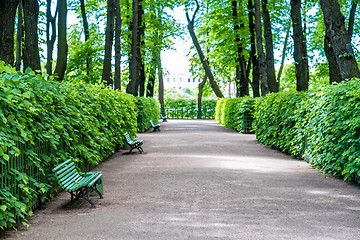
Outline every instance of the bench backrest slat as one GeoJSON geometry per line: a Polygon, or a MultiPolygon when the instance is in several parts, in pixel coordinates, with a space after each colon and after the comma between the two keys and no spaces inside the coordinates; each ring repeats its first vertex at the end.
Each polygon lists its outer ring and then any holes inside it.
{"type": "Polygon", "coordinates": [[[59,183],[60,181],[62,185],[64,185],[73,179],[80,177],[81,177],[76,171],[71,174],[65,176],[59,179],[59,183]]]}
{"type": "Polygon", "coordinates": [[[74,174],[72,173],[77,172],[77,168],[76,170],[75,166],[71,166],[73,167],[69,168],[65,171],[59,174],[57,171],[56,174],[58,177],[60,179],[69,175],[70,174],[74,174]]]}

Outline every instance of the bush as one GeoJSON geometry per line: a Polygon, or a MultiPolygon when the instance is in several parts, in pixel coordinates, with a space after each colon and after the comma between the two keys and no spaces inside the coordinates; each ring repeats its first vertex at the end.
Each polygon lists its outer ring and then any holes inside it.
{"type": "Polygon", "coordinates": [[[229,128],[233,129],[242,133],[247,133],[252,132],[252,123],[254,111],[254,107],[255,99],[248,97],[243,97],[241,98],[225,98],[221,99],[217,102],[216,109],[216,114],[215,112],[216,119],[219,123],[229,128]]]}
{"type": "Polygon", "coordinates": [[[353,80],[335,85],[331,85],[315,92],[289,92],[273,93],[257,100],[255,106],[255,129],[258,141],[269,146],[276,147],[297,157],[305,157],[311,164],[320,169],[325,173],[343,177],[346,180],[352,181],[360,183],[360,80],[353,80]]]}
{"type": "Polygon", "coordinates": [[[360,84],[359,80],[353,80],[348,82],[343,82],[334,86],[328,86],[316,94],[312,102],[308,117],[309,121],[307,128],[306,155],[311,163],[321,169],[326,173],[341,176],[346,180],[354,181],[360,183],[360,84]]]}
{"type": "Polygon", "coordinates": [[[278,93],[273,93],[257,99],[255,105],[255,115],[254,126],[256,137],[259,142],[269,146],[277,148],[292,155],[293,156],[301,158],[304,152],[305,136],[305,118],[308,106],[307,106],[309,94],[302,92],[291,91],[287,92],[286,91],[278,93]]]}
{"type": "Polygon", "coordinates": [[[32,215],[32,207],[37,198],[44,200],[54,188],[54,179],[51,173],[51,169],[63,161],[71,157],[80,164],[89,164],[93,166],[106,157],[113,153],[117,144],[123,144],[123,132],[136,133],[136,123],[135,100],[133,96],[108,89],[98,85],[89,85],[82,83],[61,83],[45,79],[27,69],[25,74],[19,73],[12,68],[0,62],[0,167],[2,171],[0,175],[0,229],[11,227],[20,220],[26,225],[25,215],[32,215]],[[14,167],[20,163],[27,165],[20,170],[14,167]]]}
{"type": "MultiPolygon", "coordinates": [[[[198,113],[197,100],[195,99],[173,99],[167,98],[169,99],[165,99],[166,113],[169,118],[186,119],[194,119],[198,117],[198,113]]],[[[208,118],[213,119],[215,110],[216,100],[210,99],[206,99],[202,100],[202,118],[208,118]]]]}
{"type": "Polygon", "coordinates": [[[151,120],[156,124],[158,121],[160,117],[160,104],[153,98],[137,97],[136,99],[137,113],[137,117],[138,131],[140,132],[144,132],[151,127],[150,120],[151,120]]]}

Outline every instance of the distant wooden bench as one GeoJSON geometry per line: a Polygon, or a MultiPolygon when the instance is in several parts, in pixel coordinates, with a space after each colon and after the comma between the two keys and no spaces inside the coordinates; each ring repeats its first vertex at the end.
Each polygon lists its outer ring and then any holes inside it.
{"type": "Polygon", "coordinates": [[[143,140],[135,140],[135,141],[131,139],[130,135],[127,133],[124,134],[126,142],[130,147],[131,148],[129,153],[131,153],[134,148],[138,149],[141,154],[143,151],[142,147],[141,147],[143,143],[143,140]]]}
{"type": "Polygon", "coordinates": [[[165,116],[161,114],[160,115],[161,119],[162,117],[163,122],[167,122],[167,116],[165,114],[165,116]]]}
{"type": "Polygon", "coordinates": [[[160,124],[156,124],[156,126],[151,119],[150,121],[151,125],[153,128],[154,133],[156,130],[160,131],[160,124]]]}
{"type": "Polygon", "coordinates": [[[52,171],[54,172],[60,186],[66,191],[70,193],[71,199],[67,206],[68,210],[74,200],[78,200],[79,198],[83,198],[89,202],[92,206],[92,208],[96,208],[93,202],[90,198],[89,193],[96,191],[95,192],[100,196],[100,200],[104,198],[97,188],[96,185],[101,183],[102,172],[96,171],[98,172],[90,172],[82,173],[77,170],[74,162],[72,159],[68,159],[68,160],[54,168],[52,171]]]}

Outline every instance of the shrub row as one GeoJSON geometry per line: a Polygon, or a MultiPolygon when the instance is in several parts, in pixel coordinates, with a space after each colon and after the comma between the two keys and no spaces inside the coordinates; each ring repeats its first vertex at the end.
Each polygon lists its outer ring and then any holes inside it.
{"type": "Polygon", "coordinates": [[[71,157],[80,163],[84,161],[95,166],[99,161],[113,153],[116,144],[122,144],[124,131],[135,134],[137,129],[135,98],[131,96],[99,86],[89,85],[81,83],[59,83],[55,81],[47,80],[29,70],[24,74],[18,73],[12,68],[0,63],[0,166],[1,170],[0,177],[0,229],[11,227],[20,219],[26,225],[25,215],[31,215],[32,206],[36,198],[48,196],[54,182],[49,170],[64,160],[71,157]],[[21,157],[22,162],[28,166],[32,165],[45,176],[48,182],[41,182],[25,172],[28,167],[21,170],[15,168],[12,161],[21,157]],[[42,144],[46,144],[46,154],[40,154],[36,147],[42,144]],[[17,189],[13,192],[8,183],[13,183],[17,189]],[[31,146],[24,149],[18,146],[31,146]]]}
{"type": "Polygon", "coordinates": [[[233,129],[242,133],[247,133],[252,132],[252,124],[254,109],[254,105],[255,99],[248,97],[244,97],[242,98],[223,98],[218,101],[216,106],[215,115],[215,119],[221,124],[229,128],[233,129]]]}
{"type": "MultiPolygon", "coordinates": [[[[197,118],[198,114],[198,108],[197,104],[198,104],[196,99],[165,99],[166,113],[169,118],[186,119],[193,119],[197,118]]],[[[202,110],[201,108],[202,118],[208,118],[213,119],[214,117],[215,108],[216,104],[217,101],[213,99],[206,99],[202,100],[202,110]]]]}
{"type": "Polygon", "coordinates": [[[158,121],[160,117],[160,105],[158,101],[157,101],[153,98],[138,97],[136,98],[137,114],[137,121],[138,131],[140,132],[144,132],[151,127],[150,120],[152,120],[155,125],[158,121]]]}
{"type": "Polygon", "coordinates": [[[360,80],[353,80],[335,85],[329,86],[315,92],[300,93],[294,92],[283,92],[275,94],[270,94],[257,100],[255,106],[255,121],[254,126],[258,141],[272,147],[276,147],[296,157],[305,157],[311,164],[320,169],[325,173],[343,177],[346,180],[352,181],[360,183],[360,80]]]}

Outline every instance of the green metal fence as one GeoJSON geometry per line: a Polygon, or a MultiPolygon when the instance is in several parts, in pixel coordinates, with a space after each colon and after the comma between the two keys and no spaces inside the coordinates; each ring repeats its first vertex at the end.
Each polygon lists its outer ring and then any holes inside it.
{"type": "MultiPolygon", "coordinates": [[[[172,108],[166,107],[165,109],[167,117],[171,119],[197,119],[198,117],[198,108],[192,108],[182,107],[172,108]]],[[[215,117],[215,109],[213,108],[207,108],[206,106],[201,108],[202,118],[203,119],[214,119],[215,117]]]]}
{"type": "MultiPolygon", "coordinates": [[[[20,150],[20,155],[16,156],[10,153],[10,159],[0,164],[0,188],[8,187],[12,195],[18,195],[22,192],[19,186],[19,182],[16,178],[16,174],[14,174],[14,170],[24,173],[28,176],[32,178],[37,182],[48,184],[50,184],[49,178],[52,174],[52,168],[56,166],[48,166],[43,169],[43,172],[37,165],[36,160],[32,160],[35,156],[39,157],[43,155],[49,156],[55,151],[62,151],[67,152],[68,148],[63,140],[61,140],[57,150],[55,150],[51,147],[49,143],[43,142],[35,141],[35,144],[26,143],[26,144],[18,142],[16,147],[20,150]]],[[[89,171],[93,166],[87,163],[87,161],[83,161],[78,167],[83,171],[89,171]]],[[[36,208],[40,203],[39,199],[34,199],[33,203],[33,207],[36,208]]],[[[81,135],[79,143],[83,144],[84,140],[81,135]]],[[[34,188],[33,182],[29,182],[29,187],[34,188]]],[[[52,193],[57,189],[53,189],[52,193]]]]}

